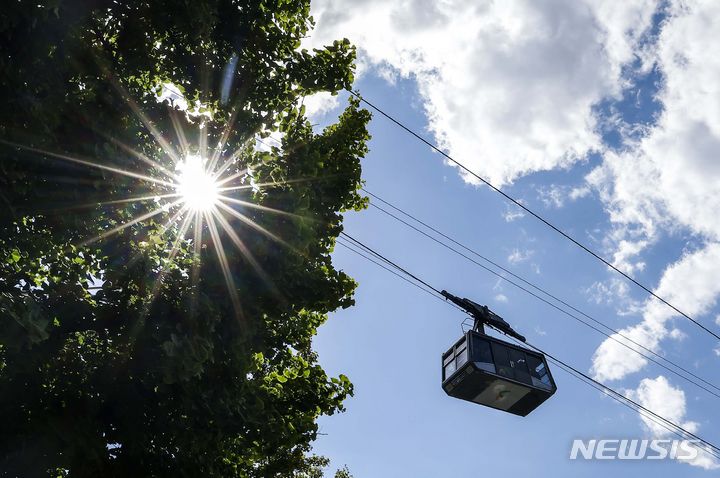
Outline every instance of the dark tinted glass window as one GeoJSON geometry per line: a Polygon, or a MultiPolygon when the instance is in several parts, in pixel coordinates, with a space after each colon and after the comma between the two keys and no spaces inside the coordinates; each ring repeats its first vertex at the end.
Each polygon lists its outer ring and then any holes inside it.
{"type": "Polygon", "coordinates": [[[529,384],[533,384],[529,372],[525,353],[521,351],[512,348],[508,348],[508,353],[511,367],[513,368],[515,378],[520,381],[529,384]]]}
{"type": "Polygon", "coordinates": [[[527,354],[527,359],[530,373],[532,378],[532,382],[534,386],[548,389],[552,388],[550,379],[544,362],[541,357],[530,354],[527,354]]]}
{"type": "Polygon", "coordinates": [[[453,362],[452,360],[449,364],[444,367],[444,379],[446,379],[450,377],[455,371],[456,369],[454,360],[453,362]]]}
{"type": "Polygon", "coordinates": [[[493,363],[493,358],[489,342],[482,338],[477,336],[473,336],[472,349],[473,361],[488,363],[493,363]]]}
{"type": "Polygon", "coordinates": [[[459,351],[456,357],[457,368],[459,369],[461,366],[467,362],[467,351],[464,347],[461,351],[459,351]]]}
{"type": "Polygon", "coordinates": [[[492,341],[492,351],[498,375],[501,375],[510,378],[514,378],[513,369],[510,364],[510,360],[508,354],[508,348],[502,345],[492,341]]]}

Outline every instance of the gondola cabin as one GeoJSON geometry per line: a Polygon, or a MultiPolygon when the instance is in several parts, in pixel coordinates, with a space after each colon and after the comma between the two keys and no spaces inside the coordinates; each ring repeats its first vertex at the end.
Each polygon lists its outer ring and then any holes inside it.
{"type": "Polygon", "coordinates": [[[494,408],[521,416],[526,416],[554,394],[556,390],[556,386],[543,355],[470,329],[455,345],[442,355],[442,388],[450,396],[494,408]]]}

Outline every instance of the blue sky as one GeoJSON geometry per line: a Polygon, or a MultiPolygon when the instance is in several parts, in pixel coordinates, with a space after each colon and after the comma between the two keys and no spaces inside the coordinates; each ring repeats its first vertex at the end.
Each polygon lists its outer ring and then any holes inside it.
{"type": "MultiPolygon", "coordinates": [[[[457,20],[435,9],[462,8],[452,2],[364,2],[362,7],[332,8],[325,1],[312,4],[318,24],[317,40],[346,35],[360,47],[361,73],[355,87],[415,130],[437,140],[460,161],[502,185],[504,189],[715,330],[716,307],[720,220],[711,211],[718,198],[715,139],[720,136],[713,93],[719,86],[693,79],[711,78],[715,65],[698,41],[713,41],[706,19],[720,16],[702,2],[685,9],[672,3],[630,2],[636,9],[594,6],[578,12],[566,2],[512,3],[512,17],[494,7],[474,12],[464,25],[487,46],[466,54],[479,64],[532,54],[554,58],[552,69],[541,71],[498,65],[499,78],[490,83],[470,68],[462,81],[443,77],[442,68],[461,74],[465,64],[444,63],[431,69],[426,62],[451,56],[453,35],[464,45],[457,20]],[[562,32],[587,29],[586,20],[599,32],[583,42],[562,32]],[[480,115],[473,101],[492,89],[480,115]],[[382,42],[360,31],[371,21],[382,42]],[[525,105],[494,99],[522,95],[525,105]],[[433,51],[433,35],[451,39],[433,51]],[[462,137],[453,132],[458,116],[464,118],[462,137]],[[503,55],[486,45],[495,34],[503,55]],[[456,100],[475,85],[477,97],[456,100]],[[605,78],[593,85],[576,83],[590,77],[605,78]],[[579,43],[564,53],[563,41],[579,43]],[[513,37],[517,30],[530,40],[513,37]]],[[[359,282],[355,307],[333,314],[314,342],[328,373],[348,375],[355,385],[355,397],[347,401],[347,413],[321,419],[316,451],[331,458],[335,467],[347,464],[356,477],[429,477],[548,471],[560,476],[638,476],[705,476],[717,474],[713,463],[640,462],[574,462],[567,459],[573,438],[649,438],[660,435],[632,412],[554,367],[558,393],[525,419],[450,398],[440,389],[440,356],[460,335],[463,315],[340,246],[334,262],[359,282]]],[[[511,217],[516,210],[490,189],[470,184],[438,155],[376,114],[370,126],[373,137],[362,171],[368,189],[608,324],[713,383],[720,383],[717,343],[690,323],[649,302],[646,295],[531,217],[511,217]]],[[[719,442],[716,398],[651,363],[639,363],[597,334],[372,208],[346,216],[346,231],[436,286],[488,305],[536,344],[713,442],[719,442]]],[[[335,119],[338,105],[326,100],[314,119],[322,125],[335,119]]]]}

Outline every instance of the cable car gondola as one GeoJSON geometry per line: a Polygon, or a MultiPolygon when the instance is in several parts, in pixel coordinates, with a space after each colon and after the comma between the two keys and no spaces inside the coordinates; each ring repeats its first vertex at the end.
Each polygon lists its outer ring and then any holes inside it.
{"type": "Polygon", "coordinates": [[[474,318],[474,326],[447,351],[442,356],[442,388],[450,396],[497,409],[521,416],[526,416],[554,394],[557,388],[549,369],[544,355],[485,334],[484,326],[487,325],[525,343],[525,337],[515,332],[507,322],[487,308],[467,299],[457,297],[443,290],[442,295],[469,313],[474,318]]]}

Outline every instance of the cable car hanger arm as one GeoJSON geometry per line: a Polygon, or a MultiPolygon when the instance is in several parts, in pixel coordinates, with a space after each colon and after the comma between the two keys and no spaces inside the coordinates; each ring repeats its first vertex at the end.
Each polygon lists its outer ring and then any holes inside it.
{"type": "Polygon", "coordinates": [[[493,312],[486,306],[479,305],[473,301],[466,298],[461,298],[449,293],[445,290],[441,290],[441,295],[450,301],[457,305],[467,312],[470,316],[474,318],[475,322],[474,328],[482,332],[481,326],[487,325],[507,335],[526,343],[526,338],[517,332],[501,317],[493,312]]]}

